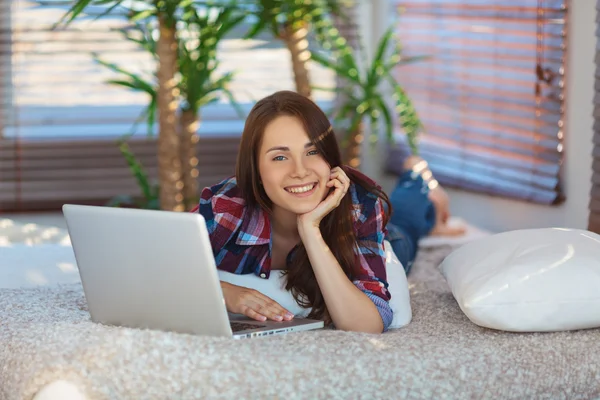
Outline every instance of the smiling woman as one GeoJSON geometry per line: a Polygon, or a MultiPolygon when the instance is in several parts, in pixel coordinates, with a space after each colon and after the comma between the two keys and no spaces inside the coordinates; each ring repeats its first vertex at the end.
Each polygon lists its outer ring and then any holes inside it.
{"type": "Polygon", "coordinates": [[[259,151],[259,170],[262,186],[268,198],[275,204],[279,205],[276,210],[284,210],[297,214],[303,214],[314,209],[327,193],[331,169],[313,142],[308,138],[301,120],[293,116],[283,115],[278,117],[266,126],[259,151]],[[285,146],[278,145],[285,142],[285,146]]]}
{"type": "MultiPolygon", "coordinates": [[[[375,182],[356,170],[342,165],[340,152],[334,132],[326,115],[314,102],[295,92],[281,91],[260,100],[252,109],[246,121],[238,155],[235,176],[203,190],[198,210],[205,217],[217,266],[221,270],[238,274],[255,274],[266,280],[274,269],[284,270],[287,288],[301,307],[312,308],[308,318],[322,319],[340,329],[367,332],[382,332],[388,328],[393,318],[386,274],[384,239],[388,239],[405,264],[414,258],[417,241],[432,228],[435,217],[432,204],[428,198],[428,186],[421,176],[410,171],[403,175],[392,196],[402,206],[394,216],[398,224],[386,238],[391,205],[388,197],[375,182]]],[[[279,321],[293,318],[289,311],[259,292],[221,282],[227,309],[262,321],[269,319],[279,321]]]]}

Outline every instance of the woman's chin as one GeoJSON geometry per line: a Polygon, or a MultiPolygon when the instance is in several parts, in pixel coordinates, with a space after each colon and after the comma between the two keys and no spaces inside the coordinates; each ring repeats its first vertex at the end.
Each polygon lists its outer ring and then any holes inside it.
{"type": "Polygon", "coordinates": [[[295,214],[300,215],[308,213],[312,211],[317,207],[319,203],[313,203],[315,204],[310,203],[312,204],[288,204],[288,205],[287,209],[291,212],[295,214]]]}

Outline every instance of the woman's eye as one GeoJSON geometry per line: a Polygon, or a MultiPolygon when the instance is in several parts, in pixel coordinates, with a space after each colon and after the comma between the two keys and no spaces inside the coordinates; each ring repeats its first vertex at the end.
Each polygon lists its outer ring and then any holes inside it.
{"type": "Polygon", "coordinates": [[[308,152],[308,155],[318,155],[319,153],[319,151],[317,150],[312,150],[308,152]]]}
{"type": "Polygon", "coordinates": [[[283,156],[278,156],[274,158],[273,157],[273,161],[282,161],[286,158],[283,156]]]}

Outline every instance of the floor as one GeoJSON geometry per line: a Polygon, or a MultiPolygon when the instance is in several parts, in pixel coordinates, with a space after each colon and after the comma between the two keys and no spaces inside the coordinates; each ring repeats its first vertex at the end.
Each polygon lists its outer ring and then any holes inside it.
{"type": "Polygon", "coordinates": [[[56,227],[66,229],[66,223],[63,216],[61,212],[44,212],[42,213],[6,213],[0,214],[0,219],[7,218],[19,223],[33,223],[38,225],[56,227]]]}

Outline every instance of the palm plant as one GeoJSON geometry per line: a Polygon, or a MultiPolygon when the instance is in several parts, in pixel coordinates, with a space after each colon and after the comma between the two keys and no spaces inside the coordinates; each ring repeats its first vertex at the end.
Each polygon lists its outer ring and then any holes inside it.
{"type": "MultiPolygon", "coordinates": [[[[131,7],[128,14],[130,19],[134,21],[150,18],[155,18],[158,22],[159,36],[156,45],[156,52],[158,60],[158,67],[157,71],[158,85],[156,99],[159,116],[158,156],[161,208],[166,210],[183,211],[182,197],[179,189],[182,173],[179,157],[179,141],[175,116],[176,92],[177,88],[174,84],[177,71],[177,13],[181,10],[183,1],[176,0],[148,1],[133,2],[137,7],[131,7]]],[[[122,5],[125,0],[77,0],[61,20],[68,24],[84,12],[88,6],[102,6],[111,5],[106,14],[110,13],[118,7],[126,8],[122,5]]]]}
{"type": "Polygon", "coordinates": [[[183,197],[186,210],[197,203],[198,189],[197,179],[199,174],[197,169],[196,146],[199,140],[197,132],[200,122],[200,111],[202,107],[219,101],[220,95],[224,94],[232,105],[237,108],[239,114],[243,115],[228,87],[235,76],[230,72],[217,76],[217,71],[219,64],[217,57],[217,46],[226,34],[245,19],[245,15],[232,3],[229,5],[204,9],[201,16],[196,9],[190,11],[191,15],[187,22],[187,31],[191,36],[179,41],[179,69],[181,76],[178,86],[182,97],[180,121],[181,143],[180,147],[183,173],[183,197]]]}
{"type": "MultiPolygon", "coordinates": [[[[403,57],[401,46],[397,43],[391,54],[387,54],[393,38],[393,31],[391,27],[382,37],[378,44],[376,53],[369,65],[361,70],[352,49],[347,45],[329,54],[312,54],[313,60],[322,65],[335,71],[337,75],[345,80],[343,87],[333,88],[317,88],[321,90],[330,90],[341,94],[342,101],[334,111],[333,116],[335,124],[347,132],[343,145],[345,162],[357,168],[360,164],[360,144],[364,137],[364,120],[370,121],[372,132],[377,132],[383,119],[387,141],[393,141],[394,121],[398,119],[407,139],[408,144],[413,154],[418,154],[417,140],[418,136],[423,127],[412,102],[393,75],[394,70],[397,66],[414,62],[424,59],[426,57],[403,57]],[[391,87],[392,95],[395,105],[393,109],[388,106],[382,87],[387,82],[391,87]]],[[[377,134],[371,134],[369,140],[374,144],[378,139],[377,134]]]]}
{"type": "MultiPolygon", "coordinates": [[[[146,120],[150,132],[158,113],[159,133],[158,137],[159,195],[159,204],[163,210],[183,211],[197,200],[198,187],[197,181],[198,173],[195,149],[198,141],[199,111],[201,107],[219,100],[219,94],[225,94],[235,106],[234,98],[226,86],[234,78],[230,72],[217,77],[216,72],[219,65],[217,58],[217,45],[224,35],[244,19],[244,14],[231,2],[214,7],[183,1],[173,0],[169,2],[140,2],[147,3],[146,11],[137,11],[139,4],[127,13],[134,24],[131,29],[122,31],[127,40],[133,41],[152,54],[158,65],[158,69],[153,79],[148,79],[114,64],[108,63],[96,57],[97,61],[121,76],[107,82],[147,93],[149,97],[149,103],[141,117],[146,120]],[[153,38],[158,21],[158,40],[153,38]]],[[[142,166],[131,160],[132,154],[121,142],[120,148],[145,196],[146,176],[136,173],[142,166]]],[[[69,23],[90,4],[108,4],[108,0],[79,0],[66,15],[69,23]]],[[[123,2],[116,0],[107,13],[123,2]]]]}
{"type": "Polygon", "coordinates": [[[311,97],[311,86],[307,62],[311,59],[311,52],[308,47],[308,32],[311,27],[318,38],[327,38],[329,43],[337,44],[341,39],[338,32],[333,26],[330,18],[334,15],[343,16],[344,6],[351,4],[352,0],[254,0],[245,3],[251,3],[256,19],[246,38],[252,38],[266,30],[270,31],[275,37],[284,42],[290,53],[295,84],[297,92],[307,97],[311,97]]]}

